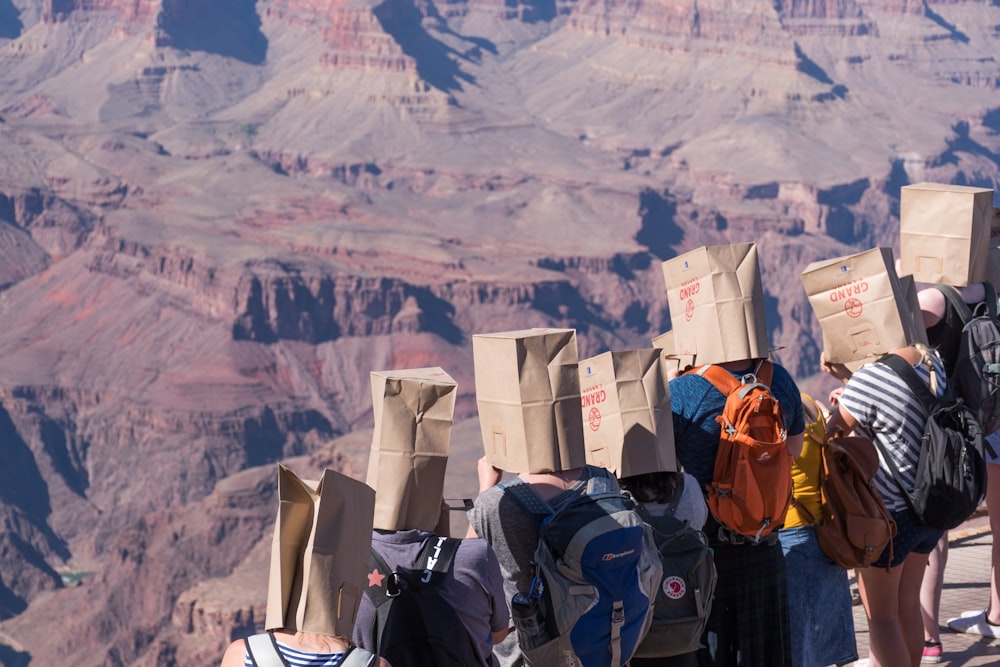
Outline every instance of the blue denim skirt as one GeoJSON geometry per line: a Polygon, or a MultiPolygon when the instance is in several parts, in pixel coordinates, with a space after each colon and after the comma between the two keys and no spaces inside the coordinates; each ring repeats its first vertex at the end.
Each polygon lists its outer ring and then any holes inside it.
{"type": "Polygon", "coordinates": [[[827,558],[820,548],[813,527],[808,526],[780,530],[779,537],[786,563],[791,630],[792,664],[796,667],[820,667],[843,664],[857,659],[857,649],[854,629],[852,601],[847,571],[827,558]]]}

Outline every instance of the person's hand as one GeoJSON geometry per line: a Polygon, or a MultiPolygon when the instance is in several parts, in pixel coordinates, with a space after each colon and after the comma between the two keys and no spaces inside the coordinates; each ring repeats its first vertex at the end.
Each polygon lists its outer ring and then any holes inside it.
{"type": "Polygon", "coordinates": [[[844,387],[838,387],[830,392],[828,399],[828,403],[832,408],[836,409],[838,405],[840,396],[841,396],[844,390],[844,387]]]}
{"type": "Polygon", "coordinates": [[[835,363],[827,361],[824,350],[820,356],[820,369],[837,379],[846,383],[853,373],[842,363],[835,363]]]}
{"type": "Polygon", "coordinates": [[[485,455],[477,461],[477,471],[480,488],[480,493],[496,485],[501,481],[502,475],[502,471],[492,466],[485,455]]]}

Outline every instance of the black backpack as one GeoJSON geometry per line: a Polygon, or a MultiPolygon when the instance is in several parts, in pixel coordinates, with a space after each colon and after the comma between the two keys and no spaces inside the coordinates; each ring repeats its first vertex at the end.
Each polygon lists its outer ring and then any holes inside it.
{"type": "Polygon", "coordinates": [[[663,573],[654,603],[653,619],[648,632],[635,651],[635,658],[650,658],[674,656],[694,652],[701,646],[701,639],[711,611],[717,577],[713,554],[704,533],[674,516],[683,485],[683,476],[666,515],[654,517],[640,504],[637,508],[640,515],[653,530],[654,540],[661,557],[663,573]]]}
{"type": "Polygon", "coordinates": [[[933,528],[946,530],[958,526],[976,510],[982,500],[986,486],[986,470],[983,435],[975,416],[962,399],[955,397],[950,384],[941,398],[934,397],[909,363],[897,355],[889,354],[880,358],[878,362],[887,365],[901,377],[924,407],[928,415],[921,444],[915,483],[912,489],[907,488],[902,481],[898,468],[878,440],[874,439],[912,511],[923,525],[933,528]]]}
{"type": "Polygon", "coordinates": [[[997,320],[997,295],[992,285],[986,282],[986,299],[971,309],[952,286],[940,285],[936,286],[959,316],[963,324],[956,363],[949,380],[954,385],[955,393],[975,412],[984,436],[1000,429],[1000,327],[997,320]]]}
{"type": "Polygon", "coordinates": [[[479,656],[470,634],[453,608],[440,595],[440,586],[449,573],[461,540],[439,536],[431,536],[426,541],[411,568],[398,568],[394,572],[373,548],[371,552],[371,567],[383,577],[384,586],[371,585],[365,590],[376,608],[371,626],[364,629],[364,645],[396,667],[479,667],[486,664],[479,656]]]}

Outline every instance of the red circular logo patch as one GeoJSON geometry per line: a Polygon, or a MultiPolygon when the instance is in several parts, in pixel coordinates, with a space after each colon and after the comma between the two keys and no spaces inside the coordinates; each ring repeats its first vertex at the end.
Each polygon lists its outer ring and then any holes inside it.
{"type": "Polygon", "coordinates": [[[662,585],[663,592],[669,599],[676,600],[682,598],[686,592],[686,584],[683,578],[676,576],[669,576],[664,578],[662,585]]]}
{"type": "Polygon", "coordinates": [[[862,314],[863,306],[860,300],[856,298],[850,298],[845,303],[845,309],[846,313],[849,317],[856,318],[862,314]]]}
{"type": "Polygon", "coordinates": [[[686,304],[685,309],[685,317],[687,321],[691,320],[693,316],[695,308],[693,300],[689,299],[686,304]]]}
{"type": "Polygon", "coordinates": [[[599,410],[595,407],[590,410],[588,415],[588,419],[591,430],[596,431],[599,429],[601,422],[601,414],[599,410]]]}

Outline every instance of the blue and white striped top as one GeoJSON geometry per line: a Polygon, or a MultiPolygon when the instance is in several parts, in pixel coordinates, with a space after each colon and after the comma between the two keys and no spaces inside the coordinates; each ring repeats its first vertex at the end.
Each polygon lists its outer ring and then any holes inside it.
{"type": "MultiPolygon", "coordinates": [[[[329,653],[321,654],[300,651],[277,641],[278,649],[290,667],[338,667],[346,656],[346,652],[329,653]]],[[[251,657],[247,654],[244,661],[244,667],[255,667],[251,657]]]]}
{"type": "MultiPolygon", "coordinates": [[[[839,400],[844,409],[862,426],[870,432],[886,450],[897,466],[904,482],[911,488],[915,482],[917,467],[927,414],[919,400],[914,396],[904,380],[885,364],[868,363],[853,374],[839,400]]],[[[880,466],[874,482],[889,511],[900,511],[908,506],[880,451],[880,466]]],[[[937,352],[931,351],[930,356],[936,372],[936,396],[943,395],[946,384],[943,364],[937,352]]],[[[922,362],[913,366],[922,381],[930,386],[930,368],[922,362]]]]}

